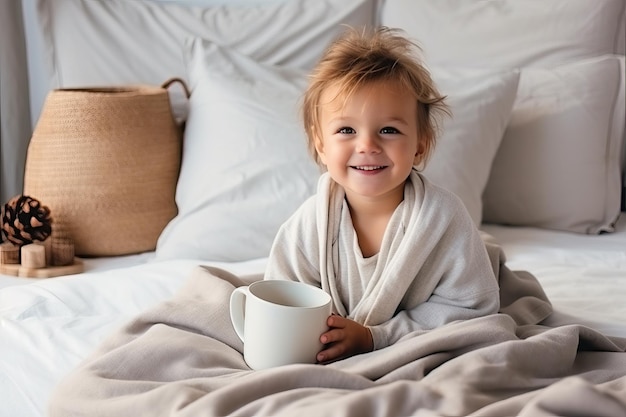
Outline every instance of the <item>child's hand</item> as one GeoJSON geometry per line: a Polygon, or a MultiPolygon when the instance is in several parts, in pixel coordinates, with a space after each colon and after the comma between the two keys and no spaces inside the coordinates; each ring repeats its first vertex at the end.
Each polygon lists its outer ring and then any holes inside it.
{"type": "Polygon", "coordinates": [[[327,321],[327,325],[331,329],[320,336],[320,341],[326,346],[322,351],[318,353],[317,358],[318,362],[325,363],[363,353],[373,351],[373,340],[370,330],[366,327],[352,320],[336,315],[330,315],[327,321]]]}

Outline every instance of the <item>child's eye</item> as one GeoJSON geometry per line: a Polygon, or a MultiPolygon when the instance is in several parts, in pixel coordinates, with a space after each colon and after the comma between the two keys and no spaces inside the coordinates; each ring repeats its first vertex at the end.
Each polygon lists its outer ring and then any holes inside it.
{"type": "Polygon", "coordinates": [[[382,128],[380,132],[382,134],[394,134],[399,133],[399,130],[393,127],[391,127],[387,126],[387,127],[382,128]]]}
{"type": "Polygon", "coordinates": [[[337,133],[344,134],[354,134],[355,132],[355,130],[353,128],[349,127],[343,127],[339,129],[338,129],[337,133]]]}

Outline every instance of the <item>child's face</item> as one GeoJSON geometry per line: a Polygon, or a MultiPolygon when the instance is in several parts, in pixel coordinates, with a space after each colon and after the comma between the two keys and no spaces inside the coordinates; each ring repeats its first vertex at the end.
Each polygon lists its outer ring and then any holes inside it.
{"type": "Polygon", "coordinates": [[[320,102],[320,130],[316,142],[316,148],[321,160],[326,166],[331,177],[345,189],[348,200],[361,197],[370,198],[390,198],[398,202],[402,200],[405,182],[422,151],[418,135],[417,118],[417,103],[413,96],[405,92],[397,85],[387,82],[375,82],[362,87],[346,100],[340,97],[336,99],[338,87],[330,87],[322,94],[320,102]]]}

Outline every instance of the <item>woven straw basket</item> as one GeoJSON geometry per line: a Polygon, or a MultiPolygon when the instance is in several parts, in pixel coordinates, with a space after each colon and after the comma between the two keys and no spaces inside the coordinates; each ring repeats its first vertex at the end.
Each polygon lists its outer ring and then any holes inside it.
{"type": "Polygon", "coordinates": [[[24,194],[36,198],[51,209],[53,236],[68,237],[74,240],[76,256],[112,256],[155,250],[157,238],[165,226],[177,213],[174,197],[181,159],[181,130],[173,118],[167,89],[176,79],[171,79],[162,86],[136,86],[64,89],[53,90],[48,95],[28,148],[24,181],[24,194]]]}

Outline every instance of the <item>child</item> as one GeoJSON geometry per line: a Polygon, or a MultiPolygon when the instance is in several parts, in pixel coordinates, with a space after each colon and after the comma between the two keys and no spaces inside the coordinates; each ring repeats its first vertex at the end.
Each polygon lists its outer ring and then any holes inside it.
{"type": "Polygon", "coordinates": [[[303,114],[310,149],[315,159],[326,171],[319,179],[317,194],[306,201],[280,229],[273,245],[265,275],[266,279],[294,279],[321,287],[332,296],[335,313],[327,319],[329,330],[319,337],[325,348],[317,355],[318,362],[323,363],[386,347],[413,331],[431,329],[453,321],[496,313],[499,308],[499,288],[484,245],[476,228],[459,198],[433,184],[416,169],[424,166],[435,144],[438,117],[448,112],[443,96],[438,93],[428,72],[415,57],[413,44],[392,29],[381,28],[370,33],[350,31],[331,45],[315,69],[304,97],[303,114]]]}

